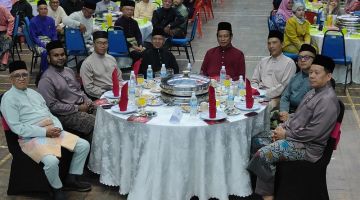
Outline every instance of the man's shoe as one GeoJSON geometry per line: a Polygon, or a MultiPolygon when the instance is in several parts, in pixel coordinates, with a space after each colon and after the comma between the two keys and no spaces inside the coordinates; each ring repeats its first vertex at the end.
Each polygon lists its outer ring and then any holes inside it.
{"type": "Polygon", "coordinates": [[[82,182],[78,180],[78,175],[69,174],[66,179],[64,186],[64,190],[71,191],[86,192],[91,191],[91,184],[87,182],[82,182]]]}
{"type": "Polygon", "coordinates": [[[53,199],[56,200],[67,200],[67,199],[64,193],[61,188],[59,189],[53,189],[53,199]]]}
{"type": "Polygon", "coordinates": [[[7,69],[6,65],[2,64],[0,64],[0,71],[6,71],[7,69]]]}

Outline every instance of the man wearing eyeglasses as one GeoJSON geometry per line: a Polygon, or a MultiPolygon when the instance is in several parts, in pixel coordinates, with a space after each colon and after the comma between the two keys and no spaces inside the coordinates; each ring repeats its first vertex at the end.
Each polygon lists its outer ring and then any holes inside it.
{"type": "Polygon", "coordinates": [[[61,157],[61,146],[73,152],[74,152],[68,175],[64,183],[64,189],[84,192],[92,190],[89,183],[78,181],[78,177],[83,173],[84,166],[90,147],[89,143],[85,140],[77,136],[63,130],[62,125],[58,119],[52,115],[48,108],[44,99],[39,93],[32,89],[28,88],[29,76],[25,62],[21,61],[15,61],[9,64],[10,80],[13,86],[2,96],[1,107],[1,111],[12,132],[19,136],[19,144],[23,152],[33,160],[38,163],[42,162],[44,165],[43,169],[48,180],[52,188],[54,195],[54,199],[59,200],[67,199],[62,191],[63,185],[59,177],[59,161],[57,157],[61,157]]]}
{"type": "Polygon", "coordinates": [[[73,130],[81,137],[90,141],[95,122],[95,116],[91,114],[94,108],[92,102],[81,89],[79,82],[77,80],[73,70],[64,66],[66,62],[66,58],[65,51],[61,42],[59,41],[54,41],[47,44],[46,48],[48,52],[50,64],[48,70],[42,75],[38,85],[38,92],[42,95],[45,100],[47,105],[52,113],[60,120],[65,129],[73,130]]]}

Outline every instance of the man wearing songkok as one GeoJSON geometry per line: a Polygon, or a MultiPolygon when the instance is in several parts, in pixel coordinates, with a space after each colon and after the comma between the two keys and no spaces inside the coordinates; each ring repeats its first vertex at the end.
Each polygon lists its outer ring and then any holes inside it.
{"type": "Polygon", "coordinates": [[[251,83],[257,88],[266,90],[266,97],[271,99],[270,105],[272,109],[278,108],[281,94],[288,84],[291,78],[296,72],[296,66],[293,60],[282,53],[283,34],[279,31],[270,31],[268,38],[268,49],[270,53],[270,56],[263,58],[256,67],[253,74],[251,83]]]}
{"type": "Polygon", "coordinates": [[[45,48],[47,43],[51,41],[57,40],[57,34],[55,24],[55,20],[50,17],[47,16],[48,12],[47,4],[45,0],[39,0],[37,4],[38,13],[39,13],[37,16],[33,17],[30,21],[30,25],[29,29],[30,31],[30,35],[36,46],[37,51],[41,54],[40,72],[44,72],[47,68],[48,67],[47,58],[47,53],[45,48]]]}
{"type": "Polygon", "coordinates": [[[67,15],[64,10],[60,5],[60,0],[50,0],[49,3],[48,16],[54,19],[55,21],[55,23],[56,29],[58,33],[62,33],[63,27],[62,22],[65,17],[67,17],[67,15]]]}
{"type": "Polygon", "coordinates": [[[238,80],[240,75],[245,76],[245,60],[244,55],[242,51],[232,46],[231,42],[233,37],[232,28],[231,24],[227,22],[221,22],[218,24],[217,35],[217,39],[219,46],[213,48],[207,51],[206,56],[205,54],[204,60],[201,67],[201,73],[206,76],[215,77],[219,77],[222,66],[225,66],[226,71],[227,75],[231,76],[232,80],[238,80]]]}
{"type": "Polygon", "coordinates": [[[64,25],[68,26],[72,28],[79,28],[82,33],[83,33],[84,39],[85,42],[88,49],[90,49],[90,45],[91,47],[93,43],[91,36],[93,32],[93,20],[94,20],[92,16],[94,13],[96,8],[96,4],[93,3],[88,0],[89,1],[86,1],[81,11],[78,11],[73,13],[67,17],[66,16],[63,20],[64,25]]]}
{"type": "Polygon", "coordinates": [[[0,61],[1,59],[0,67],[0,71],[5,71],[7,67],[9,55],[12,48],[12,38],[14,23],[14,18],[6,8],[1,5],[0,6],[0,47],[1,45],[0,52],[0,61]]]}
{"type": "Polygon", "coordinates": [[[32,89],[28,88],[29,76],[25,62],[21,61],[15,61],[9,65],[10,79],[12,86],[2,97],[1,107],[1,111],[12,132],[19,136],[19,144],[23,152],[36,162],[38,163],[42,162],[44,165],[43,169],[51,187],[54,193],[54,199],[59,200],[67,199],[62,191],[63,185],[59,177],[59,161],[57,157],[61,157],[61,146],[73,152],[74,152],[71,163],[68,175],[64,184],[64,190],[71,190],[83,192],[92,190],[89,183],[78,181],[78,177],[82,175],[84,166],[90,147],[89,143],[85,140],[64,130],[60,122],[56,117],[52,115],[48,108],[44,99],[39,93],[32,89]]]}
{"type": "Polygon", "coordinates": [[[257,151],[251,160],[248,166],[248,170],[252,171],[257,175],[257,179],[255,193],[259,194],[266,200],[273,199],[275,164],[280,161],[284,161],[305,160],[314,163],[319,160],[322,156],[328,140],[333,129],[336,123],[337,117],[340,111],[338,100],[335,92],[330,83],[332,77],[332,73],[335,65],[331,58],[324,56],[316,55],[309,71],[309,78],[310,84],[313,89],[306,94],[300,104],[295,113],[290,115],[289,119],[274,130],[272,137],[273,143],[263,147],[257,151]]]}
{"type": "Polygon", "coordinates": [[[96,8],[95,13],[102,13],[110,11],[118,11],[119,9],[116,3],[110,0],[102,0],[96,3],[96,8]]]}
{"type": "Polygon", "coordinates": [[[185,20],[181,15],[180,13],[176,11],[176,9],[172,7],[173,0],[163,0],[162,3],[162,7],[161,7],[154,11],[152,19],[152,23],[154,28],[162,28],[166,34],[166,38],[171,37],[180,38],[184,38],[186,35],[186,30],[184,30],[181,26],[185,21],[185,20]]]}
{"type": "Polygon", "coordinates": [[[64,9],[67,15],[70,15],[75,12],[82,10],[82,9],[84,5],[84,1],[82,0],[64,0],[60,1],[61,3],[61,5],[64,9]]]}
{"type": "Polygon", "coordinates": [[[123,14],[115,23],[115,26],[120,26],[123,30],[127,41],[127,45],[129,49],[130,55],[130,56],[133,60],[133,62],[135,62],[142,57],[142,53],[144,49],[142,46],[142,35],[139,28],[137,21],[132,18],[134,13],[135,3],[134,1],[129,0],[125,0],[121,2],[121,7],[120,9],[123,14]]]}
{"type": "Polygon", "coordinates": [[[143,55],[143,59],[140,67],[139,74],[143,74],[146,79],[147,74],[146,72],[149,64],[150,66],[151,64],[153,72],[157,72],[161,70],[162,64],[165,64],[166,69],[171,68],[172,68],[175,74],[179,74],[179,68],[176,60],[173,54],[169,51],[163,47],[163,46],[165,42],[165,34],[162,28],[155,28],[152,33],[152,47],[148,49],[145,50],[143,55]]]}
{"type": "Polygon", "coordinates": [[[65,51],[60,41],[55,41],[47,44],[46,46],[49,57],[50,64],[48,70],[42,75],[38,85],[38,92],[42,95],[45,100],[47,105],[52,113],[53,114],[58,117],[65,129],[72,130],[80,134],[80,136],[91,141],[91,136],[95,122],[95,117],[91,113],[94,109],[92,102],[81,89],[81,86],[77,80],[73,70],[64,66],[66,62],[66,58],[65,51]]]}
{"type": "Polygon", "coordinates": [[[151,21],[154,10],[156,10],[155,4],[153,3],[149,0],[143,0],[141,1],[135,5],[134,17],[136,18],[143,19],[145,18],[151,21]]]}
{"type": "MultiPolygon", "coordinates": [[[[108,37],[107,32],[103,31],[97,31],[93,33],[94,45],[94,52],[90,56],[86,58],[82,64],[80,69],[80,73],[85,91],[92,99],[98,99],[104,92],[112,89],[112,73],[117,65],[115,58],[112,56],[107,54],[108,44],[108,37]]],[[[122,80],[122,75],[119,69],[118,74],[119,80],[122,80]]]]}

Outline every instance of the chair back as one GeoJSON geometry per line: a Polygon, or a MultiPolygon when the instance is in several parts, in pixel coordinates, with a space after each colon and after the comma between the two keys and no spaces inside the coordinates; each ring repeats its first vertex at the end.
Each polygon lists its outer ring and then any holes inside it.
{"type": "Polygon", "coordinates": [[[35,44],[30,36],[29,27],[25,25],[23,28],[23,32],[25,39],[26,42],[30,50],[33,51],[35,50],[35,44]]]}
{"type": "Polygon", "coordinates": [[[29,29],[30,27],[30,21],[28,17],[23,18],[25,19],[25,24],[29,29]]]}
{"type": "Polygon", "coordinates": [[[337,30],[329,30],[325,32],[323,40],[323,44],[322,47],[321,54],[332,58],[333,59],[344,59],[344,60],[346,64],[346,58],[345,43],[344,36],[342,32],[337,30]]]}
{"type": "Polygon", "coordinates": [[[129,54],[127,43],[123,30],[119,29],[122,27],[109,27],[107,31],[108,33],[108,44],[109,42],[108,52],[109,54],[115,57],[127,57],[129,54]],[[109,30],[112,28],[114,28],[113,30],[109,30]]]}
{"type": "Polygon", "coordinates": [[[66,51],[67,55],[86,55],[88,54],[87,51],[83,36],[83,35],[80,31],[80,29],[70,28],[66,27],[64,32],[65,34],[65,43],[66,51]]]}
{"type": "Polygon", "coordinates": [[[15,21],[13,30],[13,34],[12,37],[13,35],[13,40],[17,37],[18,33],[19,22],[20,18],[19,15],[16,15],[15,17],[15,21]]]}
{"type": "Polygon", "coordinates": [[[318,14],[314,12],[310,11],[305,11],[305,19],[309,21],[311,25],[312,24],[316,23],[315,19],[313,18],[317,17],[318,14]]]}
{"type": "Polygon", "coordinates": [[[190,43],[195,37],[195,36],[198,24],[199,17],[199,13],[197,13],[194,19],[194,20],[191,32],[190,39],[190,43]]]}

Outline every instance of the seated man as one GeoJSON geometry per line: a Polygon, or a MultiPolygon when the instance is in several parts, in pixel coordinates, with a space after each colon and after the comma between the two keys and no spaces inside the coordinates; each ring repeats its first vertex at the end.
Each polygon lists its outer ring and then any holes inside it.
{"type": "Polygon", "coordinates": [[[283,92],[281,96],[280,105],[280,121],[287,121],[289,113],[293,113],[296,109],[300,103],[306,93],[312,89],[309,82],[309,70],[314,59],[316,54],[315,48],[308,44],[303,44],[300,49],[298,57],[298,64],[300,71],[295,74],[290,80],[289,83],[283,92]]]}
{"type": "Polygon", "coordinates": [[[179,26],[183,31],[184,29],[184,35],[185,33],[184,37],[186,36],[187,30],[187,24],[188,20],[189,12],[188,8],[183,4],[183,0],[173,0],[173,6],[180,15],[184,18],[184,22],[179,26]]]}
{"type": "Polygon", "coordinates": [[[108,0],[103,0],[96,3],[96,8],[95,12],[96,14],[101,13],[108,12],[109,10],[114,11],[118,11],[119,9],[116,3],[112,1],[108,0]]]}
{"type": "MultiPolygon", "coordinates": [[[[86,58],[82,64],[80,69],[80,73],[85,91],[92,99],[99,99],[104,92],[112,89],[112,73],[117,65],[115,58],[112,56],[107,54],[108,42],[108,37],[107,32],[103,31],[97,31],[93,33],[94,45],[94,52],[90,56],[86,58]]],[[[122,75],[119,69],[118,77],[121,82],[122,79],[122,75]]]]}
{"type": "Polygon", "coordinates": [[[274,142],[258,150],[248,165],[248,169],[257,175],[257,179],[255,193],[259,194],[266,200],[272,200],[274,192],[274,177],[275,163],[281,161],[305,160],[314,163],[321,158],[331,133],[336,123],[337,117],[340,111],[338,100],[335,92],[330,83],[335,64],[330,57],[322,56],[317,54],[309,71],[309,76],[310,84],[313,89],[307,93],[304,97],[295,113],[290,116],[289,120],[277,127],[274,131],[272,137],[274,142]]]}
{"type": "Polygon", "coordinates": [[[29,76],[25,62],[21,61],[15,61],[9,65],[10,79],[12,86],[3,96],[1,104],[1,111],[12,132],[19,136],[19,144],[23,152],[36,162],[42,162],[44,165],[43,169],[51,187],[54,193],[54,199],[59,200],[67,199],[62,191],[63,185],[59,177],[59,161],[56,157],[61,157],[61,146],[74,152],[70,167],[69,173],[64,184],[64,190],[71,190],[83,192],[91,190],[91,184],[78,181],[78,176],[83,173],[84,166],[90,147],[89,143],[77,136],[63,130],[62,126],[59,120],[51,114],[42,96],[33,89],[28,88],[29,76]]]}
{"type": "Polygon", "coordinates": [[[0,6],[0,47],[1,45],[0,52],[0,61],[1,59],[0,66],[0,71],[5,71],[7,68],[8,60],[12,46],[12,38],[14,23],[14,18],[6,8],[1,5],[0,6]]]}
{"type": "Polygon", "coordinates": [[[149,20],[152,20],[153,13],[156,8],[155,4],[153,3],[149,0],[143,0],[141,1],[135,5],[134,18],[144,19],[145,18],[149,20]]]}
{"type": "Polygon", "coordinates": [[[155,28],[152,33],[152,48],[147,49],[144,51],[143,58],[139,71],[139,74],[143,74],[145,79],[146,78],[148,65],[151,65],[154,73],[160,71],[161,69],[162,64],[165,64],[166,69],[167,68],[172,68],[175,74],[179,74],[179,69],[178,65],[174,56],[171,52],[164,48],[163,47],[163,46],[165,42],[165,34],[162,28],[155,28]]]}
{"type": "Polygon", "coordinates": [[[132,18],[134,13],[135,3],[136,2],[129,0],[125,0],[127,1],[122,1],[120,10],[124,14],[115,22],[115,26],[119,26],[122,27],[127,41],[128,49],[129,47],[130,56],[133,60],[133,62],[135,62],[142,57],[143,48],[142,45],[142,35],[139,28],[137,21],[132,18]]]}
{"type": "Polygon", "coordinates": [[[47,4],[45,0],[39,0],[37,4],[37,7],[39,15],[35,17],[33,17],[30,21],[30,35],[36,46],[37,51],[41,54],[41,56],[40,73],[44,72],[47,68],[48,67],[47,58],[47,53],[45,48],[47,43],[51,41],[57,40],[57,34],[55,24],[55,20],[50,17],[47,16],[48,12],[47,4]]]}
{"type": "Polygon", "coordinates": [[[64,9],[67,15],[70,15],[75,12],[82,10],[82,9],[84,5],[84,1],[82,0],[64,0],[60,1],[61,3],[61,5],[64,9]]]}
{"type": "Polygon", "coordinates": [[[68,16],[67,15],[64,10],[60,5],[60,1],[58,0],[50,0],[49,3],[50,7],[48,10],[48,16],[54,19],[55,20],[55,24],[57,32],[63,34],[63,26],[59,24],[62,24],[64,18],[68,16]]]}
{"type": "Polygon", "coordinates": [[[184,30],[181,26],[185,21],[185,20],[181,15],[181,14],[171,7],[172,5],[173,0],[163,0],[162,3],[163,3],[162,7],[161,7],[154,11],[152,19],[152,23],[154,28],[162,28],[166,34],[166,38],[171,37],[180,38],[184,38],[186,35],[186,30],[184,30]]]}
{"type": "Polygon", "coordinates": [[[253,74],[251,82],[257,88],[266,90],[266,97],[271,99],[270,105],[272,110],[278,108],[281,94],[288,84],[291,78],[296,72],[296,66],[293,60],[282,53],[283,34],[278,31],[270,31],[268,38],[268,49],[270,53],[270,56],[263,58],[260,62],[256,67],[253,74]]]}
{"type": "Polygon", "coordinates": [[[65,51],[60,41],[55,41],[47,44],[46,48],[49,56],[50,65],[41,78],[38,85],[38,92],[42,95],[45,100],[47,105],[52,113],[53,114],[58,117],[65,129],[69,129],[81,133],[81,136],[91,142],[91,136],[95,122],[95,117],[91,113],[93,110],[93,106],[92,102],[81,89],[81,87],[76,78],[72,69],[65,67],[66,59],[65,51]]]}
{"type": "Polygon", "coordinates": [[[208,50],[204,58],[201,68],[201,73],[206,76],[213,77],[219,77],[222,66],[225,66],[226,71],[227,75],[231,76],[232,80],[238,80],[240,75],[245,76],[245,60],[244,55],[242,51],[232,46],[231,42],[233,37],[232,28],[230,23],[226,22],[221,22],[218,24],[217,35],[217,40],[220,46],[208,50]]]}
{"type": "Polygon", "coordinates": [[[93,42],[91,36],[93,32],[93,20],[94,20],[92,16],[94,13],[96,8],[96,4],[86,1],[81,11],[78,11],[73,13],[67,17],[66,16],[63,20],[64,25],[68,26],[72,28],[79,28],[80,30],[83,34],[85,43],[88,49],[92,50],[91,46],[92,46],[93,42]]]}

